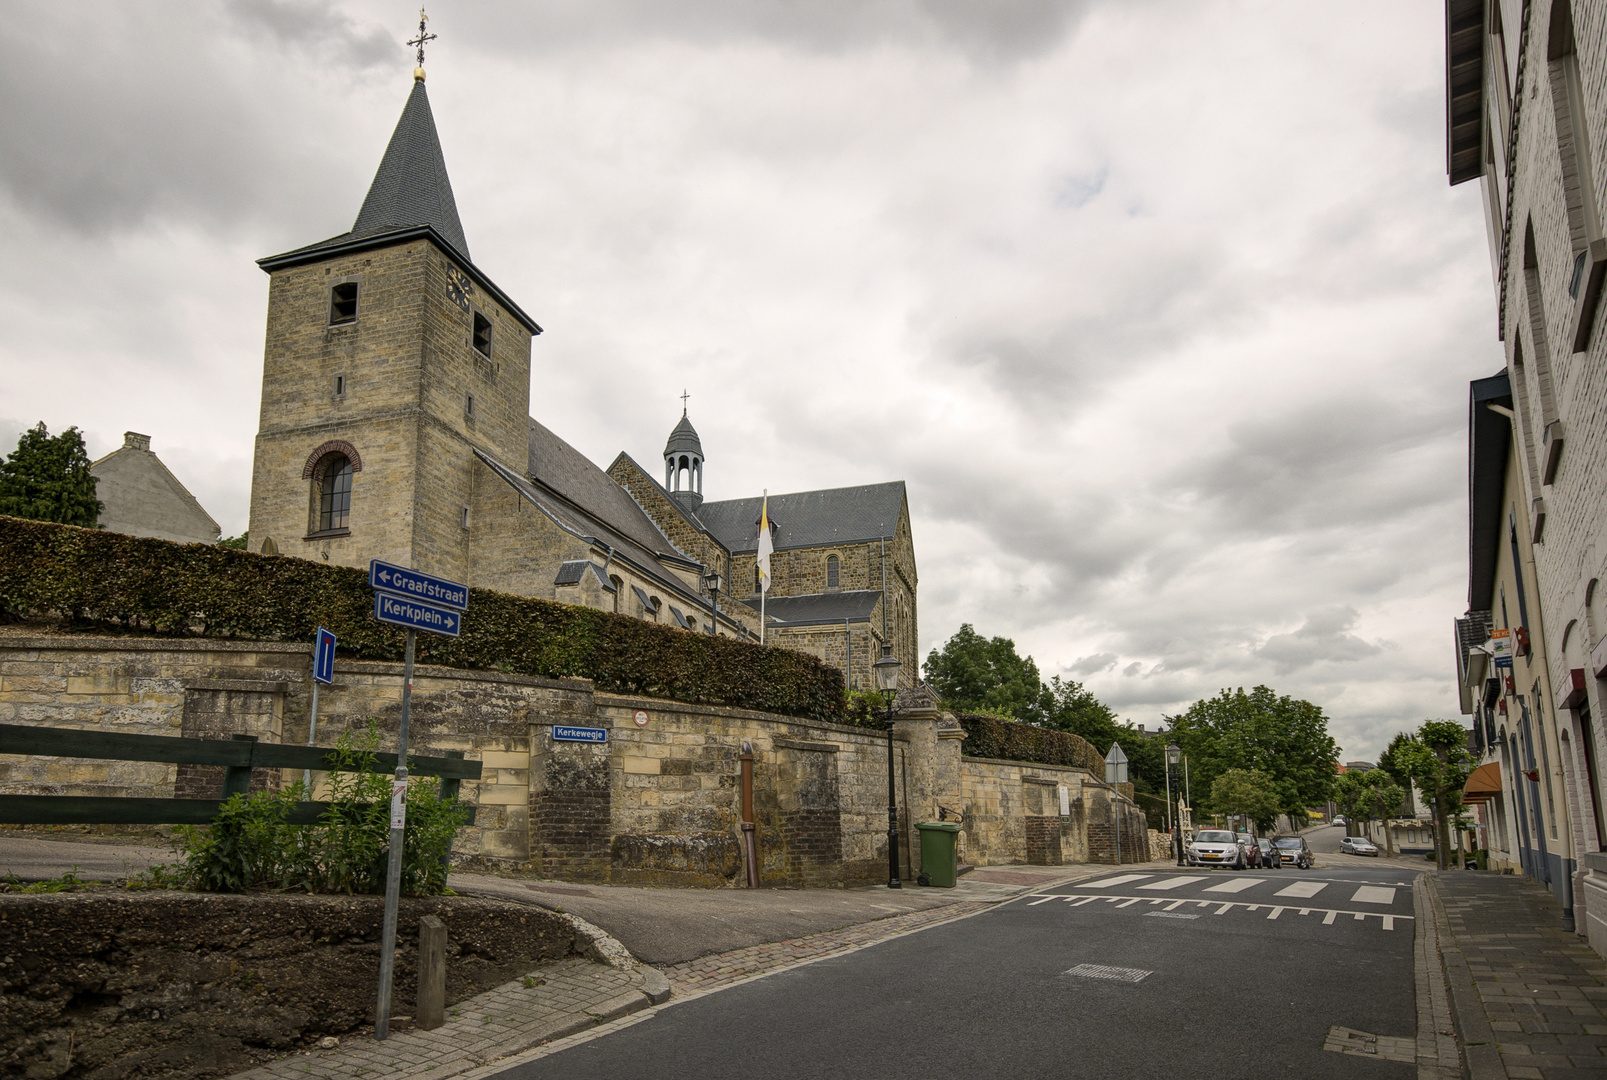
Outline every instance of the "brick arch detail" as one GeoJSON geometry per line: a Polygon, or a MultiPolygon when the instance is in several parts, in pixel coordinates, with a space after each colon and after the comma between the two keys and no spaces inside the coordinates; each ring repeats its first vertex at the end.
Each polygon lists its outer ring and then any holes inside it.
{"type": "Polygon", "coordinates": [[[354,474],[363,470],[360,455],[350,443],[343,440],[331,440],[316,448],[306,460],[303,471],[303,479],[312,479],[318,463],[329,454],[338,452],[346,456],[351,463],[354,474]]]}

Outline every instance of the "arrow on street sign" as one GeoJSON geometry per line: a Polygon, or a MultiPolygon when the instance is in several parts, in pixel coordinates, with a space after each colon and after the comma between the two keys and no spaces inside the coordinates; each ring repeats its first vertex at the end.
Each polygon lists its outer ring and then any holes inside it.
{"type": "Polygon", "coordinates": [[[375,589],[461,610],[468,608],[468,587],[464,584],[377,560],[370,560],[370,586],[375,589]]]}
{"type": "Polygon", "coordinates": [[[454,637],[460,636],[462,617],[461,612],[439,607],[413,600],[380,592],[375,594],[374,617],[381,621],[409,628],[454,637]]]}

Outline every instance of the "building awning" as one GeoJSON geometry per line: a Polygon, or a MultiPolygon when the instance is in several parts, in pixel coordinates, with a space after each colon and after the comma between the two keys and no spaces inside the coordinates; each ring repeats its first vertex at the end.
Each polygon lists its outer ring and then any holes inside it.
{"type": "Polygon", "coordinates": [[[1474,805],[1484,802],[1501,791],[1501,777],[1499,765],[1493,761],[1476,768],[1469,777],[1464,787],[1463,798],[1464,803],[1474,805]]]}

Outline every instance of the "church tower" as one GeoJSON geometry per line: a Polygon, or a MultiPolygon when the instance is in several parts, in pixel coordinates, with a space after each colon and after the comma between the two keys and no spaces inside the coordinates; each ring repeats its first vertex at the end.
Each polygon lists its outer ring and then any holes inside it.
{"type": "Polygon", "coordinates": [[[690,422],[683,404],[683,416],[672,432],[664,449],[665,469],[665,487],[687,511],[695,512],[703,503],[703,456],[699,436],[690,422]]]}
{"type": "Polygon", "coordinates": [[[249,532],[253,550],[356,566],[377,558],[468,581],[476,450],[523,474],[529,454],[530,340],[542,330],[473,263],[452,192],[425,88],[422,49],[410,95],[350,232],[258,262],[270,279],[260,421],[255,450],[249,532]]]}

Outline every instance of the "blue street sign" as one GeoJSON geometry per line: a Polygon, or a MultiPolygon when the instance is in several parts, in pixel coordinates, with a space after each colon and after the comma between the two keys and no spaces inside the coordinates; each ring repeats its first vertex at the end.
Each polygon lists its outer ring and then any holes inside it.
{"type": "Polygon", "coordinates": [[[459,636],[463,615],[459,612],[380,592],[375,594],[374,617],[381,621],[409,628],[455,637],[459,636]]]}
{"type": "Polygon", "coordinates": [[[565,741],[601,744],[607,742],[607,729],[601,728],[563,726],[554,725],[552,729],[552,736],[555,741],[565,741]]]}
{"type": "Polygon", "coordinates": [[[468,587],[462,584],[377,560],[371,560],[370,585],[377,590],[394,593],[431,603],[464,610],[468,607],[468,587]]]}
{"type": "Polygon", "coordinates": [[[331,684],[333,680],[333,669],[337,636],[323,627],[317,627],[314,646],[313,679],[324,684],[331,684]]]}

